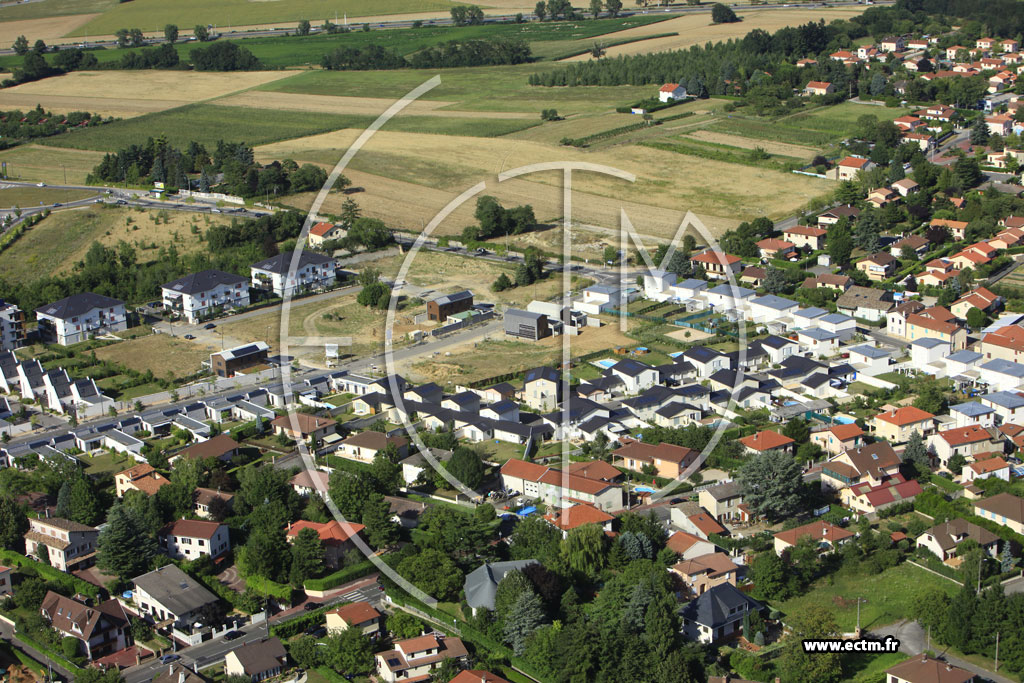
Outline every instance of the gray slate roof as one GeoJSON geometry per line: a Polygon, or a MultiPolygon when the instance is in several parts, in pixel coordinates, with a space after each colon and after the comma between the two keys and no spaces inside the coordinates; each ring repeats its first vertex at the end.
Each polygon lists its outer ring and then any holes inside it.
{"type": "Polygon", "coordinates": [[[122,301],[109,297],[89,292],[75,294],[37,309],[36,313],[60,319],[65,319],[83,315],[94,309],[103,308],[109,308],[123,305],[122,301]]]}
{"type": "Polygon", "coordinates": [[[484,564],[467,575],[464,582],[464,590],[467,604],[471,607],[493,610],[497,586],[503,577],[509,572],[515,570],[521,570],[527,566],[537,563],[536,559],[527,560],[511,561],[484,564]]]}
{"type": "Polygon", "coordinates": [[[174,614],[179,616],[191,613],[206,605],[216,602],[218,597],[189,576],[175,565],[170,564],[133,579],[133,583],[174,614]]]}

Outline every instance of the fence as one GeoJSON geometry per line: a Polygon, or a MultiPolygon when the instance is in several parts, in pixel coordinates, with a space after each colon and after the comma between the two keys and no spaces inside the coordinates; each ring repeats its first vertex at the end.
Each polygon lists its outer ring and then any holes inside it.
{"type": "Polygon", "coordinates": [[[179,196],[201,199],[223,201],[235,204],[240,204],[244,205],[245,201],[242,197],[220,193],[199,192],[186,190],[179,190],[179,196]]]}

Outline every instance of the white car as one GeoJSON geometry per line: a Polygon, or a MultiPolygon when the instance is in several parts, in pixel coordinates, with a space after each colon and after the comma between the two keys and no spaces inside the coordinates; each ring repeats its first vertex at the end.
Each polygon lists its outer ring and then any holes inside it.
{"type": "Polygon", "coordinates": [[[35,185],[38,187],[46,187],[46,184],[43,182],[39,182],[35,185]]]}

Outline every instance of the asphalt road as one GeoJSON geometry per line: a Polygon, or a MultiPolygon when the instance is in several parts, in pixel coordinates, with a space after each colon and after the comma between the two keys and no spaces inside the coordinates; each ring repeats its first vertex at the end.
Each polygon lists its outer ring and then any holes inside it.
{"type": "Polygon", "coordinates": [[[900,640],[900,652],[904,654],[917,655],[929,649],[937,652],[939,658],[953,665],[972,672],[984,679],[998,683],[1015,683],[1012,679],[995,673],[954,656],[943,653],[933,641],[929,642],[926,630],[917,621],[901,621],[875,629],[868,632],[869,636],[880,638],[890,635],[900,640]]]}

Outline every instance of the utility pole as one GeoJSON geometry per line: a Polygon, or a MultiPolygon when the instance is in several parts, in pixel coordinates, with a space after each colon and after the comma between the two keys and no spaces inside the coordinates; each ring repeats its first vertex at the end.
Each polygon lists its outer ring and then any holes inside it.
{"type": "Polygon", "coordinates": [[[994,671],[998,673],[998,665],[999,643],[1000,634],[997,630],[996,641],[995,655],[994,666],[994,671]]]}

